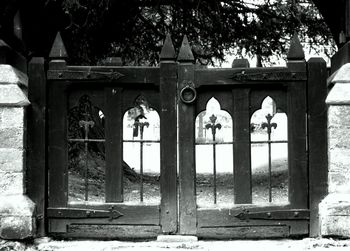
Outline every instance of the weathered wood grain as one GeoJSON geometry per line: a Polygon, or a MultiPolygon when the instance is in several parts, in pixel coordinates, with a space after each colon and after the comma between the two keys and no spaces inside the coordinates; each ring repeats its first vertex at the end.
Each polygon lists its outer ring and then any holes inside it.
{"type": "Polygon", "coordinates": [[[106,111],[105,109],[106,123],[105,127],[106,163],[106,202],[123,202],[123,124],[122,101],[122,88],[106,88],[105,91],[105,103],[106,111]]]}
{"type": "Polygon", "coordinates": [[[313,58],[308,61],[308,124],[308,143],[309,165],[309,204],[311,212],[310,219],[310,235],[313,237],[319,236],[319,228],[318,206],[321,201],[327,194],[328,169],[327,146],[327,109],[325,101],[327,96],[327,73],[326,62],[321,58],[313,58]]]}
{"type": "Polygon", "coordinates": [[[27,109],[27,161],[26,171],[27,187],[27,193],[36,205],[37,223],[37,234],[39,237],[45,235],[45,218],[47,179],[46,158],[47,154],[46,147],[47,147],[46,130],[46,78],[43,58],[34,58],[29,62],[28,69],[28,77],[29,81],[28,86],[28,97],[31,103],[31,104],[27,109]]]}
{"type": "Polygon", "coordinates": [[[177,102],[176,98],[177,86],[177,64],[175,61],[175,53],[169,53],[169,49],[173,48],[168,38],[168,43],[165,44],[167,50],[163,50],[163,58],[160,64],[160,97],[161,101],[160,118],[160,127],[161,141],[160,145],[161,163],[161,174],[160,178],[161,196],[161,224],[163,233],[176,233],[178,224],[177,195],[177,102]],[[172,54],[174,58],[169,58],[172,54]]]}
{"type": "Polygon", "coordinates": [[[234,126],[233,131],[235,142],[233,149],[234,163],[234,192],[235,204],[248,204],[252,202],[252,192],[251,169],[251,158],[250,135],[250,89],[237,88],[232,91],[233,95],[234,116],[234,126]]]}
{"type": "Polygon", "coordinates": [[[49,86],[50,90],[48,100],[48,151],[49,181],[49,191],[48,206],[53,207],[63,207],[67,205],[68,185],[68,181],[67,177],[68,173],[68,158],[67,135],[67,103],[66,82],[50,82],[49,86]]]}

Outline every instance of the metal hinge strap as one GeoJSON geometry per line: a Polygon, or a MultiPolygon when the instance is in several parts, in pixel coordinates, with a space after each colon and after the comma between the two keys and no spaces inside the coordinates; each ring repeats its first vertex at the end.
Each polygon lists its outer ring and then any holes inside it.
{"type": "Polygon", "coordinates": [[[249,212],[249,210],[244,210],[240,213],[234,216],[237,218],[241,220],[248,220],[252,219],[261,220],[308,220],[310,217],[310,213],[308,209],[290,209],[286,210],[279,210],[267,211],[249,212]]]}

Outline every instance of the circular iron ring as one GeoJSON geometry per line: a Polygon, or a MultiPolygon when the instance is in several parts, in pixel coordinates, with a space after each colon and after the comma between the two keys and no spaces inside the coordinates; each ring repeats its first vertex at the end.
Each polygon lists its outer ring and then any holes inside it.
{"type": "Polygon", "coordinates": [[[191,104],[192,103],[196,100],[197,96],[197,93],[194,87],[188,85],[184,87],[183,87],[180,92],[180,97],[181,101],[187,104],[191,104]]]}

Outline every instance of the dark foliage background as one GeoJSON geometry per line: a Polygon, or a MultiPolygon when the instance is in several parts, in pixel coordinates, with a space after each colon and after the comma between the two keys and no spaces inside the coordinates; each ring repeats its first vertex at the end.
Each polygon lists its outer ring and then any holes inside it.
{"type": "Polygon", "coordinates": [[[0,35],[4,33],[9,34],[4,27],[10,27],[8,17],[12,17],[18,8],[21,9],[24,33],[23,37],[26,42],[26,54],[47,56],[57,31],[61,31],[69,56],[69,64],[95,64],[108,56],[121,56],[124,64],[133,65],[154,65],[158,63],[158,56],[166,34],[171,33],[175,48],[179,49],[183,34],[187,35],[198,63],[206,65],[213,64],[215,60],[222,61],[226,53],[234,48],[237,55],[245,51],[250,55],[258,55],[262,62],[268,62],[273,55],[285,55],[291,35],[296,31],[303,42],[316,49],[320,46],[332,44],[332,47],[326,47],[325,53],[331,55],[335,48],[331,33],[326,25],[322,16],[311,0],[130,0],[126,1],[114,0],[41,0],[30,1],[18,0],[3,0],[0,6],[5,7],[0,18],[0,35]]]}

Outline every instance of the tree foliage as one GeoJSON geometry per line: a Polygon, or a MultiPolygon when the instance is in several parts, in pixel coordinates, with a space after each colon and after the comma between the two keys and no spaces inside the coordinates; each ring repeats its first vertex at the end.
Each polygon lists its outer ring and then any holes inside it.
{"type": "Polygon", "coordinates": [[[246,53],[250,55],[259,55],[265,63],[274,55],[282,55],[286,53],[291,35],[296,31],[303,42],[317,49],[319,45],[332,44],[330,32],[314,4],[309,0],[180,0],[130,0],[126,1],[108,0],[47,0],[47,6],[54,4],[64,12],[66,20],[60,28],[72,63],[87,64],[93,64],[97,63],[107,56],[121,56],[125,65],[153,65],[158,63],[158,57],[166,34],[170,32],[176,49],[178,49],[184,34],[188,36],[195,57],[200,64],[214,64],[214,60],[222,62],[226,53],[230,52],[239,55],[246,53]]]}

